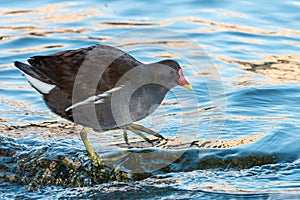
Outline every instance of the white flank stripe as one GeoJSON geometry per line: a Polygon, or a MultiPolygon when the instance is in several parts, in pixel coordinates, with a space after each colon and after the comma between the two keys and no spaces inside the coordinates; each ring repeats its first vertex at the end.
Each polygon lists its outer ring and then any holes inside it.
{"type": "Polygon", "coordinates": [[[25,78],[39,91],[44,94],[47,94],[56,86],[54,85],[43,82],[24,73],[25,78]]]}
{"type": "Polygon", "coordinates": [[[71,109],[72,109],[81,105],[88,104],[90,102],[97,100],[97,96],[92,96],[83,101],[76,103],[69,107],[65,109],[66,112],[70,110],[71,109]]]}
{"type": "Polygon", "coordinates": [[[101,100],[98,100],[94,103],[97,104],[104,103],[104,99],[99,99],[101,100]]]}
{"type": "Polygon", "coordinates": [[[65,109],[66,112],[76,107],[94,102],[94,104],[97,104],[104,103],[104,98],[105,98],[109,96],[114,92],[118,91],[118,90],[122,89],[123,85],[116,87],[109,90],[103,93],[99,94],[96,97],[95,95],[88,98],[80,102],[76,103],[65,109]]]}

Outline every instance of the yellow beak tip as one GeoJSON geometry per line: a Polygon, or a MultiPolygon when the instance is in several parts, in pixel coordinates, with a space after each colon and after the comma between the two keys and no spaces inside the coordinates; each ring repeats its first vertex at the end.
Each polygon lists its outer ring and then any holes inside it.
{"type": "Polygon", "coordinates": [[[184,86],[184,87],[190,90],[192,90],[192,86],[190,84],[186,84],[182,86],[184,86]]]}

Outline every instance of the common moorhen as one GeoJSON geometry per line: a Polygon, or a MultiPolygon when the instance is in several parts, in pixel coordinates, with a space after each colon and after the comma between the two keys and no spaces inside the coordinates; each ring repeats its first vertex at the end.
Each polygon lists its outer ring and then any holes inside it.
{"type": "Polygon", "coordinates": [[[29,82],[36,90],[42,94],[47,105],[53,112],[73,122],[83,125],[84,127],[80,133],[82,139],[88,152],[93,158],[96,156],[87,138],[88,127],[100,131],[105,131],[115,129],[123,129],[125,142],[128,144],[127,131],[128,130],[142,137],[149,142],[151,142],[142,132],[150,134],[163,139],[164,137],[153,131],[140,125],[133,123],[146,117],[155,111],[162,101],[169,90],[178,85],[191,89],[191,85],[185,79],[181,68],[177,62],[173,60],[164,60],[159,62],[148,64],[143,64],[128,54],[114,47],[103,45],[90,46],[90,47],[64,51],[44,56],[35,56],[28,59],[30,65],[16,61],[15,66],[21,70],[29,82]]]}

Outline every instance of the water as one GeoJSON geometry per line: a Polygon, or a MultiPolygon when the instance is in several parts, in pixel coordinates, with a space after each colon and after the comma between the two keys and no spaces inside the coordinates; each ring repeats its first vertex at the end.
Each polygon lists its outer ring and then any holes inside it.
{"type": "Polygon", "coordinates": [[[163,174],[132,183],[109,183],[83,188],[44,187],[34,192],[28,192],[26,187],[10,183],[2,183],[0,198],[28,197],[41,198],[101,197],[106,198],[184,199],[219,198],[232,198],[291,199],[300,197],[299,152],[300,131],[299,126],[300,109],[299,102],[300,91],[299,86],[299,78],[300,57],[297,55],[300,49],[299,13],[300,5],[299,1],[272,1],[266,0],[257,2],[245,1],[184,1],[180,2],[142,1],[137,2],[127,1],[104,1],[94,2],[60,1],[25,1],[0,1],[0,121],[1,125],[14,125],[55,120],[62,120],[51,112],[45,105],[40,95],[30,87],[19,71],[12,64],[14,60],[24,61],[31,56],[48,54],[63,50],[84,47],[100,43],[114,45],[129,53],[142,62],[152,62],[167,58],[175,59],[183,66],[185,75],[194,88],[193,92],[177,87],[168,94],[163,105],[151,116],[140,122],[157,130],[166,137],[182,137],[186,142],[198,139],[230,139],[265,133],[266,137],[255,143],[233,149],[237,155],[263,153],[276,156],[276,163],[242,169],[237,168],[196,170],[185,172],[181,171],[163,174]],[[169,112],[177,115],[166,116],[169,112]],[[208,108],[203,112],[198,110],[208,108]]]}

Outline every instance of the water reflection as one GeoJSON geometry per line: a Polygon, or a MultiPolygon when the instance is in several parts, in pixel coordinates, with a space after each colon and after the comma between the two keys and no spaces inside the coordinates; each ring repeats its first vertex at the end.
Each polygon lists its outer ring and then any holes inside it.
{"type": "MultiPolygon", "coordinates": [[[[255,73],[251,75],[260,74],[264,75],[269,78],[268,81],[269,84],[288,83],[299,83],[300,79],[300,55],[260,55],[267,60],[259,61],[250,61],[234,60],[223,57],[218,57],[226,62],[240,65],[242,69],[255,73]]],[[[239,80],[244,77],[239,75],[239,80]]]]}

